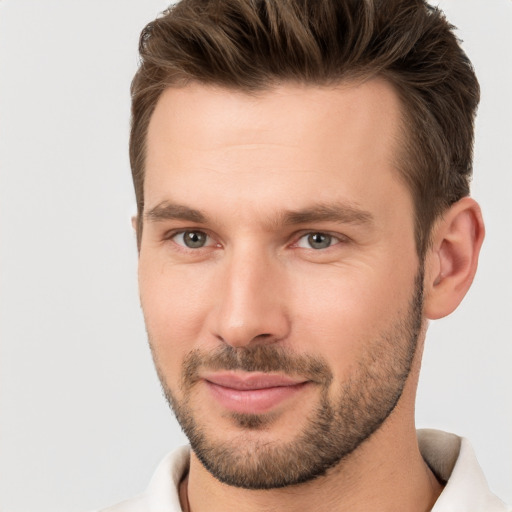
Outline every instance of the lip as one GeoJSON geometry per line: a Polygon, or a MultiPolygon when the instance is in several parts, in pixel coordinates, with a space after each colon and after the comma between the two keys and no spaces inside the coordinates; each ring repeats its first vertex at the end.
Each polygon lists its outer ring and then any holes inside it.
{"type": "Polygon", "coordinates": [[[217,372],[203,375],[203,379],[215,400],[223,407],[235,412],[250,414],[258,414],[267,412],[299,393],[308,385],[309,381],[282,375],[256,372],[217,372]]]}

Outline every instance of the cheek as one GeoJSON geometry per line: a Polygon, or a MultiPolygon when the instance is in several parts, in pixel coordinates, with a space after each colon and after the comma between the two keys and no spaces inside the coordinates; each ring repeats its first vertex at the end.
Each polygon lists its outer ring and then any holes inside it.
{"type": "Polygon", "coordinates": [[[205,313],[209,308],[209,304],[212,291],[207,279],[192,268],[174,267],[152,261],[145,262],[142,258],[139,263],[139,282],[140,298],[147,330],[151,346],[160,368],[167,376],[168,370],[179,368],[185,355],[206,337],[203,333],[205,313]]]}
{"type": "Polygon", "coordinates": [[[388,268],[381,268],[380,271],[368,268],[335,269],[321,279],[312,274],[301,278],[295,294],[295,331],[301,345],[300,350],[318,355],[326,360],[335,374],[342,377],[350,371],[351,366],[366,354],[372,344],[377,342],[392,328],[397,318],[407,312],[412,295],[414,282],[413,271],[405,271],[395,277],[388,268]]]}

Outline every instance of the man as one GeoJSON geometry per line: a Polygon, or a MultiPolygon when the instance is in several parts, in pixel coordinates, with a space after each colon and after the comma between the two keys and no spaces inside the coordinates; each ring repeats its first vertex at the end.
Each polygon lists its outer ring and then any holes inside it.
{"type": "Polygon", "coordinates": [[[484,228],[479,207],[469,196],[474,115],[480,94],[471,65],[441,13],[419,0],[360,1],[346,0],[247,1],[243,0],[184,0],[142,31],[141,64],[132,85],[132,126],[130,153],[138,210],[134,223],[138,240],[140,293],[152,354],[163,389],[191,445],[164,459],[145,494],[107,510],[114,511],[224,511],[281,510],[506,511],[505,507],[488,489],[467,441],[443,432],[414,430],[414,401],[428,320],[447,316],[458,306],[474,279],[484,228]]]}

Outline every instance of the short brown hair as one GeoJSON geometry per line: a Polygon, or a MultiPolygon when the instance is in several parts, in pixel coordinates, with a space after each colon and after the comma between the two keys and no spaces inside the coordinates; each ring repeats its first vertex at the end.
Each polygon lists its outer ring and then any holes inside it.
{"type": "Polygon", "coordinates": [[[416,244],[420,257],[427,249],[432,223],[446,208],[469,193],[469,183],[472,171],[473,123],[479,99],[479,86],[470,62],[442,12],[421,0],[182,0],[145,27],[140,38],[141,63],[132,83],[132,121],[130,143],[130,158],[138,211],[138,240],[140,244],[144,206],[144,173],[145,145],[149,122],[160,95],[166,88],[185,84],[191,81],[222,86],[248,92],[267,89],[284,82],[329,86],[344,81],[382,77],[394,86],[403,103],[403,150],[398,162],[399,171],[411,191],[415,206],[416,244]]]}

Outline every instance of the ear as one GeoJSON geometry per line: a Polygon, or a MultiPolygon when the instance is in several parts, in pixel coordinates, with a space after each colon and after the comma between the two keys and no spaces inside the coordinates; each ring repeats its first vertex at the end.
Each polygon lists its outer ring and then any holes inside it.
{"type": "Polygon", "coordinates": [[[136,240],[137,240],[137,250],[140,255],[140,240],[138,230],[139,232],[138,218],[137,214],[133,216],[131,217],[131,221],[132,227],[134,231],[136,240]]]}
{"type": "Polygon", "coordinates": [[[435,225],[432,234],[432,244],[426,255],[425,265],[424,314],[428,319],[437,319],[446,316],[455,310],[462,300],[472,283],[477,268],[479,253],[484,237],[485,230],[480,207],[472,198],[465,197],[451,206],[435,225]]]}

